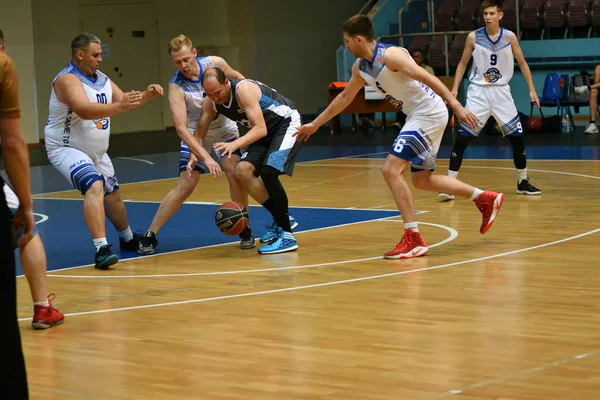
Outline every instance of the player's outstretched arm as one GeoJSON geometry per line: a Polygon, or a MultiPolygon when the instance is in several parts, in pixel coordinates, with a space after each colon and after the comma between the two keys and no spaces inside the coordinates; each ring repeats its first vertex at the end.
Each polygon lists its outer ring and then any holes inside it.
{"type": "Polygon", "coordinates": [[[161,85],[159,84],[151,84],[147,87],[146,91],[143,92],[143,96],[141,100],[141,104],[144,104],[150,100],[163,95],[164,91],[161,85]]]}
{"type": "Polygon", "coordinates": [[[452,88],[451,92],[454,97],[457,97],[458,93],[458,89],[460,84],[462,80],[468,64],[472,56],[474,50],[475,44],[475,33],[473,30],[467,37],[464,50],[456,70],[452,88]]]}
{"type": "Polygon", "coordinates": [[[533,104],[534,103],[536,107],[540,107],[539,101],[533,81],[531,72],[529,67],[525,59],[517,38],[516,35],[513,34],[511,42],[511,48],[513,52],[514,56],[518,63],[521,71],[528,85],[530,94],[530,98],[533,104]]]}
{"type": "Polygon", "coordinates": [[[388,48],[384,54],[384,62],[389,69],[393,71],[398,71],[412,79],[416,80],[423,83],[444,99],[457,115],[461,121],[465,123],[470,127],[474,129],[478,126],[478,121],[475,115],[465,109],[452,94],[444,84],[436,77],[430,74],[424,69],[416,64],[410,57],[407,52],[400,48],[388,48]]]}
{"type": "Polygon", "coordinates": [[[138,107],[143,96],[141,92],[129,92],[125,94],[111,81],[113,96],[111,104],[93,103],[88,99],[81,82],[74,74],[64,74],[57,78],[54,84],[54,90],[59,101],[65,104],[75,112],[80,117],[87,120],[98,119],[113,116],[127,110],[138,107]]]}
{"type": "Polygon", "coordinates": [[[229,79],[244,79],[244,76],[239,72],[231,67],[223,58],[216,56],[210,56],[210,59],[214,66],[222,69],[225,75],[229,79]]]}
{"type": "Polygon", "coordinates": [[[366,83],[359,73],[359,60],[356,60],[353,65],[351,78],[346,87],[329,105],[317,118],[310,123],[300,126],[294,136],[297,136],[297,141],[307,141],[311,135],[315,133],[317,129],[344,110],[351,103],[358,92],[363,88],[366,83]]]}

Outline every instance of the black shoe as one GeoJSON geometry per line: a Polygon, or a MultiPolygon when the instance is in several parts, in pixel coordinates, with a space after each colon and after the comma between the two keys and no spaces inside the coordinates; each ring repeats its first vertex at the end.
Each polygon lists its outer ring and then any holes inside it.
{"type": "Polygon", "coordinates": [[[139,246],[139,244],[143,236],[143,231],[139,230],[133,233],[133,237],[130,241],[126,242],[121,238],[119,240],[120,246],[120,250],[125,251],[137,251],[139,246]]]}
{"type": "Polygon", "coordinates": [[[518,183],[517,188],[517,194],[534,195],[539,195],[541,194],[541,190],[540,190],[529,183],[530,178],[529,177],[527,178],[522,180],[518,183]]]}
{"type": "Polygon", "coordinates": [[[116,264],[118,261],[118,256],[113,253],[110,249],[111,245],[102,245],[95,255],[95,268],[103,270],[107,269],[112,265],[116,264]]]}
{"type": "Polygon", "coordinates": [[[149,231],[141,237],[139,242],[137,250],[138,254],[143,255],[149,255],[155,253],[154,249],[159,243],[154,232],[149,231]]]}
{"type": "Polygon", "coordinates": [[[248,228],[238,236],[240,236],[240,248],[243,249],[250,249],[255,247],[256,243],[255,244],[255,239],[250,228],[248,228]]]}

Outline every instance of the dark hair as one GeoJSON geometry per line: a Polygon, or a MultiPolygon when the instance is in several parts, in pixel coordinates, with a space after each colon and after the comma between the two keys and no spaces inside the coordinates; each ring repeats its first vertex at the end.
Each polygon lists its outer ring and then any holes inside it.
{"type": "Polygon", "coordinates": [[[223,70],[217,67],[215,67],[207,70],[202,74],[201,79],[201,84],[203,85],[206,79],[213,77],[217,79],[217,80],[220,84],[224,84],[226,80],[226,78],[225,74],[223,70]]]}
{"type": "Polygon", "coordinates": [[[341,27],[342,32],[347,33],[351,37],[362,36],[369,41],[374,40],[374,29],[373,24],[370,18],[364,15],[355,15],[344,22],[341,27]]]}
{"type": "Polygon", "coordinates": [[[421,55],[423,55],[423,51],[419,48],[414,48],[410,49],[410,54],[412,55],[417,52],[421,53],[421,55]]]}
{"type": "Polygon", "coordinates": [[[484,0],[481,4],[480,8],[482,11],[490,7],[497,7],[498,12],[503,10],[503,0],[484,0]]]}
{"type": "Polygon", "coordinates": [[[0,45],[4,44],[4,37],[3,32],[0,28],[0,45]]]}
{"type": "Polygon", "coordinates": [[[72,54],[75,54],[78,50],[82,50],[87,51],[91,43],[101,44],[101,40],[96,36],[92,34],[86,33],[79,34],[72,40],[71,45],[72,54]]]}

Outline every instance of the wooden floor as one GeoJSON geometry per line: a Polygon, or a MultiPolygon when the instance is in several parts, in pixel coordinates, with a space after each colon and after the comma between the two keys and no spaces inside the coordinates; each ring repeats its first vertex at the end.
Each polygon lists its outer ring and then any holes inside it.
{"type": "MultiPolygon", "coordinates": [[[[529,161],[531,181],[545,192],[539,197],[516,196],[516,176],[512,161],[471,161],[465,161],[460,178],[478,187],[506,192],[506,199],[497,221],[486,235],[479,235],[480,213],[468,199],[439,204],[435,193],[415,192],[416,206],[422,212],[420,229],[431,250],[426,257],[403,261],[382,260],[381,254],[395,246],[403,230],[399,217],[297,234],[300,251],[266,257],[228,245],[123,261],[110,274],[90,267],[51,273],[49,288],[58,295],[55,307],[68,314],[64,325],[45,331],[32,331],[28,322],[21,322],[32,399],[80,400],[85,399],[337,399],[350,400],[425,399],[510,400],[600,399],[600,219],[597,212],[600,196],[600,161],[529,161]]],[[[350,158],[299,164],[293,179],[284,179],[292,205],[320,207],[395,208],[380,171],[383,160],[350,158]]],[[[158,201],[174,186],[174,180],[122,185],[123,198],[158,201]]],[[[190,201],[227,201],[226,183],[204,178],[190,201]]],[[[31,316],[31,302],[26,280],[19,278],[19,317],[31,316]]],[[[447,161],[440,161],[439,174],[446,171],[447,161]]],[[[54,195],[75,198],[74,192],[54,195]]]]}

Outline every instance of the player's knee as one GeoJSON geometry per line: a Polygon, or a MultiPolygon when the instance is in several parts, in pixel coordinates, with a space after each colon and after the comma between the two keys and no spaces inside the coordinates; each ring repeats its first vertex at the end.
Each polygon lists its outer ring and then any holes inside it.
{"type": "Polygon", "coordinates": [[[252,178],[254,174],[255,170],[254,166],[251,163],[247,162],[239,162],[235,165],[234,172],[234,177],[240,181],[244,181],[252,178]]]}
{"type": "Polygon", "coordinates": [[[88,186],[82,188],[82,194],[85,196],[100,197],[104,195],[104,187],[103,182],[100,178],[100,180],[96,180],[88,186]]]}
{"type": "Polygon", "coordinates": [[[456,139],[455,143],[453,147],[452,153],[456,153],[458,155],[462,155],[471,142],[475,137],[469,134],[467,135],[463,135],[459,134],[456,139]]]}
{"type": "Polygon", "coordinates": [[[392,180],[403,173],[408,163],[401,163],[392,161],[388,158],[384,164],[382,171],[383,178],[387,181],[392,180]]]}
{"type": "Polygon", "coordinates": [[[195,188],[199,180],[199,175],[200,175],[197,171],[193,171],[190,177],[187,172],[181,176],[176,187],[176,190],[179,196],[182,196],[186,198],[189,197],[195,188]]]}

